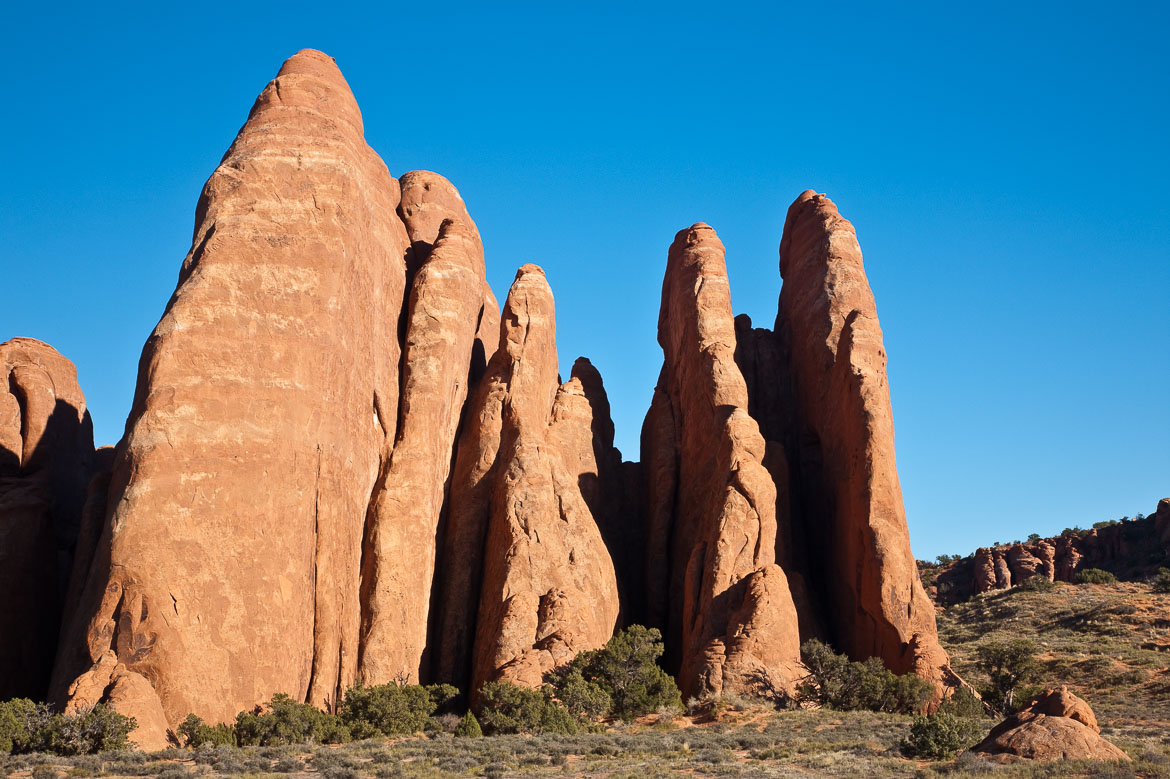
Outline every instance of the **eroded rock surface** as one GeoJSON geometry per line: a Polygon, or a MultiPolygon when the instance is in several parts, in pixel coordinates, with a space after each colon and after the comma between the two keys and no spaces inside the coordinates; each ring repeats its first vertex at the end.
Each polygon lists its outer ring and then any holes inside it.
{"type": "Polygon", "coordinates": [[[757,691],[761,684],[788,690],[799,675],[799,631],[796,610],[784,571],[776,563],[776,488],[763,463],[766,444],[748,410],[748,389],[735,360],[736,337],[722,243],[710,227],[701,223],[679,233],[669,251],[657,337],[664,353],[664,365],[643,433],[644,467],[648,484],[647,574],[657,579],[646,587],[651,599],[646,612],[666,626],[669,657],[677,666],[683,696],[757,691]]]}
{"type": "Polygon", "coordinates": [[[358,589],[364,518],[387,442],[395,439],[398,415],[399,317],[405,282],[406,231],[398,217],[399,185],[363,139],[362,115],[333,59],[308,49],[290,58],[256,101],[247,122],[205,188],[198,204],[193,246],[182,266],[177,289],[143,351],[135,400],[109,485],[109,510],[74,624],[65,635],[75,652],[57,666],[56,696],[77,707],[109,688],[130,690],[116,705],[141,724],[134,738],[144,745],[157,743],[160,709],[172,727],[190,713],[221,722],[279,691],[318,705],[330,705],[356,677],[360,607],[358,589]]]}
{"type": "Polygon", "coordinates": [[[73,364],[49,345],[31,338],[15,338],[0,344],[0,594],[0,701],[15,697],[45,698],[57,646],[59,625],[94,457],[92,426],[73,364]]]}
{"type": "Polygon", "coordinates": [[[363,611],[360,674],[365,684],[381,684],[396,680],[418,681],[423,670],[440,519],[456,435],[462,415],[477,325],[483,306],[484,273],[482,250],[470,226],[447,219],[413,279],[404,347],[400,418],[396,444],[378,483],[368,519],[368,541],[365,549],[362,593],[363,611]]]}
{"type": "Polygon", "coordinates": [[[972,748],[973,752],[1002,761],[1025,759],[1044,761],[1067,760],[1097,760],[1131,762],[1130,758],[1121,750],[1101,737],[1095,716],[1087,703],[1062,686],[1047,691],[1033,699],[1018,713],[1009,717],[994,728],[981,743],[972,748]]]}
{"type": "Polygon", "coordinates": [[[441,649],[438,678],[472,681],[462,689],[477,691],[484,682],[502,679],[539,686],[544,673],[583,650],[602,646],[613,633],[619,609],[616,580],[609,555],[578,483],[550,428],[558,395],[576,395],[573,379],[563,387],[558,382],[553,299],[541,268],[527,264],[519,269],[505,304],[500,331],[500,345],[469,408],[466,433],[460,442],[445,538],[443,619],[436,643],[441,649]],[[474,630],[474,652],[467,655],[467,637],[474,630]]]}

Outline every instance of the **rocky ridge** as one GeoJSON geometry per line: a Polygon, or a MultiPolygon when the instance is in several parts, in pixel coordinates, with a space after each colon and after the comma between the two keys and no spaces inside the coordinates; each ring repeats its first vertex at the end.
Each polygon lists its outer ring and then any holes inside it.
{"type": "MultiPolygon", "coordinates": [[[[621,461],[601,375],[583,358],[560,380],[552,289],[540,266],[521,265],[501,312],[485,280],[483,242],[457,190],[438,174],[415,171],[396,180],[365,141],[358,105],[331,57],[308,49],[289,59],[265,90],[199,199],[194,240],[170,303],[143,350],[136,396],[122,442],[94,460],[92,441],[81,441],[81,460],[67,467],[71,488],[69,552],[78,535],[74,582],[59,586],[66,606],[50,695],[69,709],[104,701],[139,720],[138,743],[157,749],[187,713],[222,722],[278,692],[331,708],[349,685],[400,680],[452,682],[468,693],[497,678],[532,686],[579,651],[599,647],[624,623],[662,628],[669,664],[687,695],[788,691],[799,677],[800,641],[822,637],[857,659],[877,657],[898,673],[913,671],[935,682],[938,701],[955,683],[910,551],[893,452],[893,427],[880,329],[853,228],[824,195],[804,192],[790,208],[780,244],[781,291],[774,331],[733,316],[723,247],[713,229],[701,223],[680,232],[668,252],[658,330],[664,361],[642,432],[641,463],[621,461]]],[[[10,399],[0,410],[0,463],[11,470],[27,448],[10,399]]],[[[0,513],[0,533],[28,522],[0,513]]]]}
{"type": "Polygon", "coordinates": [[[1101,568],[1124,580],[1138,580],[1154,575],[1170,558],[1170,497],[1159,500],[1154,514],[1137,519],[1129,519],[1084,530],[1067,530],[1059,536],[980,548],[967,557],[944,562],[934,573],[931,594],[940,605],[950,605],[968,600],[974,595],[1016,587],[1037,576],[1047,580],[1074,583],[1080,571],[1091,568],[1101,568]]]}

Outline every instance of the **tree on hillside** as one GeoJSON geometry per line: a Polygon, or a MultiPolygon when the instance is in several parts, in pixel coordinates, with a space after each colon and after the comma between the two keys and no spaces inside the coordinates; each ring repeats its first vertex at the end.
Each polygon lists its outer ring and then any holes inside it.
{"type": "Polygon", "coordinates": [[[989,703],[1005,713],[1014,712],[1016,692],[1024,684],[1034,679],[1039,671],[1040,665],[1036,658],[1037,647],[1028,639],[1015,639],[1010,641],[1002,642],[995,641],[984,644],[978,648],[978,667],[988,675],[990,682],[990,687],[983,696],[989,703]]]}

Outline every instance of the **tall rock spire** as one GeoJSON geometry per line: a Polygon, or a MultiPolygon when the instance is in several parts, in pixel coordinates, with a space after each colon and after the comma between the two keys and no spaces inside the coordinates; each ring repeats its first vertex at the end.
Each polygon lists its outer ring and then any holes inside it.
{"type": "Polygon", "coordinates": [[[735,334],[723,246],[710,226],[700,223],[679,233],[670,249],[659,318],[658,339],[664,354],[664,366],[644,433],[643,448],[649,491],[646,510],[652,522],[647,567],[652,575],[666,574],[666,583],[653,582],[648,614],[664,616],[669,655],[677,666],[684,696],[748,692],[763,686],[790,690],[798,676],[799,632],[795,608],[784,571],[775,564],[776,489],[763,463],[766,446],[755,421],[748,414],[748,390],[734,358],[735,334]]]}
{"type": "Polygon", "coordinates": [[[882,334],[854,229],[827,197],[806,190],[789,208],[780,249],[781,289],[776,331],[788,360],[787,372],[792,384],[792,433],[787,443],[794,495],[793,520],[806,537],[823,602],[820,609],[837,646],[856,658],[878,657],[897,674],[914,671],[944,687],[957,683],[946,654],[938,642],[933,605],[923,590],[911,550],[894,453],[894,432],[882,334]]]}
{"type": "Polygon", "coordinates": [[[437,637],[437,677],[474,694],[484,682],[502,679],[538,686],[544,673],[581,651],[601,646],[612,635],[620,608],[613,565],[573,470],[550,427],[558,399],[574,390],[570,384],[558,386],[554,304],[543,270],[533,264],[520,267],[506,301],[501,321],[500,345],[469,407],[452,483],[451,506],[444,542],[445,566],[437,637]]]}
{"type": "Polygon", "coordinates": [[[368,522],[368,538],[363,560],[363,621],[360,674],[366,684],[377,684],[402,679],[418,681],[423,664],[440,519],[455,440],[467,392],[468,371],[478,320],[483,305],[484,273],[482,254],[472,227],[449,219],[443,222],[433,249],[427,253],[413,279],[405,337],[400,422],[396,444],[376,488],[368,522]]]}

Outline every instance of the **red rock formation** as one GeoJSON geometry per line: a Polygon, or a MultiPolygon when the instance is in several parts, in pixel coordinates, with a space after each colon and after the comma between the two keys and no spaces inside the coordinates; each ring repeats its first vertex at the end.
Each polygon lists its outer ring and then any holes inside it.
{"type": "MultiPolygon", "coordinates": [[[[567,457],[559,445],[577,438],[552,432],[557,397],[563,410],[577,396],[580,378],[558,387],[553,300],[542,270],[530,264],[519,269],[505,304],[499,347],[469,408],[468,426],[458,451],[444,551],[442,614],[436,644],[440,649],[437,678],[463,681],[470,666],[472,693],[488,680],[505,679],[528,685],[540,685],[543,674],[582,650],[600,647],[612,635],[619,609],[615,574],[602,539],[578,485],[578,473],[565,464],[579,462],[579,450],[567,457]],[[472,628],[475,636],[474,651],[469,657],[465,644],[472,628]]],[[[572,425],[562,411],[561,424],[572,425]]]]}
{"type": "Polygon", "coordinates": [[[1018,713],[1009,717],[994,728],[983,741],[971,750],[976,753],[1004,762],[1016,759],[1030,759],[1042,761],[1069,760],[1097,760],[1131,762],[1130,757],[1100,736],[1096,718],[1087,703],[1062,687],[1049,690],[1033,699],[1018,713]]]}
{"type": "Polygon", "coordinates": [[[65,639],[83,656],[82,664],[61,663],[55,673],[57,694],[75,708],[106,698],[139,719],[138,742],[146,748],[163,745],[159,711],[172,726],[191,712],[219,722],[279,691],[320,705],[333,701],[356,676],[359,617],[358,581],[364,519],[387,440],[394,440],[398,419],[399,312],[403,297],[407,235],[396,213],[401,191],[378,156],[364,143],[360,110],[331,57],[307,49],[291,58],[257,99],[247,122],[205,188],[197,209],[194,241],[172,299],[143,351],[135,400],[109,485],[109,513],[74,626],[65,639]]]}
{"type": "Polygon", "coordinates": [[[1170,548],[1170,498],[1162,498],[1158,503],[1154,517],[1156,530],[1159,540],[1165,548],[1170,548]]]}
{"type": "Polygon", "coordinates": [[[996,588],[995,558],[991,550],[986,548],[979,548],[974,555],[974,567],[973,588],[975,593],[986,592],[996,588]]]}
{"type": "Polygon", "coordinates": [[[648,611],[652,618],[664,615],[668,648],[679,668],[679,682],[685,696],[753,691],[762,682],[780,689],[790,688],[799,674],[799,632],[796,611],[784,571],[775,565],[776,489],[763,463],[766,446],[755,421],[748,414],[748,390],[734,357],[736,343],[723,248],[710,226],[700,223],[678,234],[670,250],[659,319],[658,339],[664,353],[664,366],[642,437],[648,484],[648,572],[653,578],[665,573],[667,583],[652,581],[648,611]],[[666,551],[667,571],[658,557],[666,551]]]}
{"type": "Polygon", "coordinates": [[[566,466],[576,479],[582,495],[604,539],[617,575],[623,623],[630,624],[640,618],[640,602],[643,590],[642,572],[645,541],[637,497],[640,486],[636,464],[622,462],[620,451],[614,447],[614,429],[607,396],[600,374],[588,359],[581,357],[574,363],[570,380],[559,388],[554,404],[550,432],[566,466]]]}
{"type": "Polygon", "coordinates": [[[436,241],[413,279],[403,358],[400,422],[396,443],[376,488],[367,526],[368,540],[363,557],[363,625],[361,641],[360,676],[367,685],[403,679],[417,683],[423,665],[439,522],[455,440],[467,391],[468,372],[477,325],[483,305],[484,271],[481,250],[472,230],[461,222],[445,220],[436,241]]]}
{"type": "MultiPolygon", "coordinates": [[[[441,223],[447,219],[462,223],[470,229],[479,263],[483,262],[484,250],[476,225],[471,218],[461,197],[453,185],[439,174],[427,171],[412,171],[403,175],[400,180],[402,195],[399,210],[411,242],[408,258],[409,271],[412,275],[429,254],[438,234],[441,223]]],[[[483,307],[478,317],[478,326],[472,360],[471,377],[473,383],[478,380],[498,345],[499,331],[499,305],[485,279],[483,283],[483,307]]]]}
{"type": "Polygon", "coordinates": [[[807,190],[790,206],[780,247],[781,292],[776,329],[788,358],[793,391],[796,436],[787,451],[799,478],[792,488],[799,493],[797,518],[813,548],[826,552],[821,557],[818,589],[829,602],[822,605],[837,645],[855,658],[878,657],[895,673],[914,671],[945,686],[955,683],[948,659],[937,640],[933,606],[923,590],[911,551],[894,454],[894,433],[881,331],[854,230],[828,198],[807,190]]]}
{"type": "Polygon", "coordinates": [[[1034,576],[1042,576],[1050,581],[1075,582],[1078,572],[1087,568],[1101,567],[1124,579],[1141,579],[1156,573],[1158,555],[1151,556],[1151,550],[1170,551],[1170,542],[1163,538],[1156,515],[1107,525],[1082,532],[977,550],[973,557],[951,563],[939,570],[936,576],[937,599],[944,605],[961,602],[972,595],[1019,586],[1034,576]]]}
{"type": "Polygon", "coordinates": [[[56,648],[63,600],[94,460],[92,426],[73,364],[49,345],[30,338],[16,338],[0,344],[0,572],[0,700],[16,697],[45,698],[56,648]]]}

